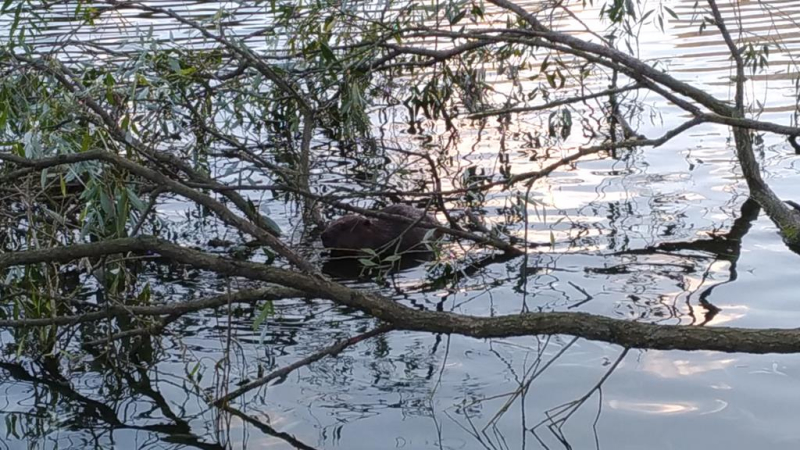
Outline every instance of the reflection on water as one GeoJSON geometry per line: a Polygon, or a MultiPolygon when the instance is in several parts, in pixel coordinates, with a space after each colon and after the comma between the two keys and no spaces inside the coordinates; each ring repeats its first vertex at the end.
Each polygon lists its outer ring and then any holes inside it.
{"type": "Polygon", "coordinates": [[[645,414],[677,414],[694,413],[698,412],[699,408],[698,406],[689,404],[668,404],[646,403],[641,403],[627,402],[615,400],[612,400],[607,403],[611,408],[631,411],[636,413],[645,414]]]}
{"type": "Polygon", "coordinates": [[[667,378],[675,378],[689,376],[693,376],[713,371],[722,370],[734,366],[738,360],[727,355],[719,354],[707,351],[702,360],[682,360],[669,353],[653,351],[648,353],[647,357],[643,359],[640,365],[640,370],[648,371],[654,375],[667,378]]]}
{"type": "MultiPolygon", "coordinates": [[[[381,336],[298,371],[232,405],[246,415],[215,410],[206,404],[226,382],[253,378],[375,325],[360,315],[324,302],[287,301],[276,304],[276,316],[260,331],[251,328],[258,311],[243,306],[230,316],[207,312],[183,318],[139,365],[140,371],[107,369],[117,365],[100,354],[53,363],[8,360],[0,365],[0,386],[3,398],[0,448],[346,448],[351,449],[422,448],[790,448],[800,437],[793,408],[800,400],[800,356],[724,355],[702,352],[623,352],[620,348],[561,337],[480,341],[461,337],[399,332],[381,336]],[[236,350],[229,352],[228,329],[233,335],[236,350]]],[[[724,128],[706,125],[659,148],[627,152],[615,158],[589,158],[535,183],[532,195],[546,212],[528,210],[529,240],[549,243],[551,229],[557,244],[524,258],[476,260],[456,277],[445,276],[424,263],[389,274],[380,288],[409,306],[479,315],[511,314],[523,310],[575,310],[648,322],[705,326],[796,327],[800,320],[795,285],[800,259],[784,247],[772,224],[747,197],[724,128]]],[[[460,141],[450,143],[442,125],[420,122],[410,128],[406,112],[392,109],[375,118],[376,127],[398,145],[433,149],[452,158],[451,173],[460,175],[474,167],[496,174],[499,153],[512,173],[537,170],[570,153],[553,149],[545,153],[530,142],[541,118],[524,116],[507,126],[460,120],[460,141]]],[[[767,105],[761,118],[785,123],[796,104],[794,59],[799,43],[795,17],[800,17],[800,2],[775,0],[724,5],[726,16],[738,12],[747,41],[780,40],[785,48],[774,53],[770,74],[750,77],[749,96],[767,105]]],[[[731,64],[719,35],[712,29],[696,32],[702,17],[691,17],[693,0],[671,2],[681,18],[667,34],[647,33],[641,43],[642,55],[717,96],[729,97],[731,64]]],[[[344,177],[380,170],[390,162],[412,168],[421,163],[390,151],[372,156],[348,154],[322,139],[316,144],[321,163],[314,171],[327,186],[340,185],[344,177]]],[[[155,33],[173,33],[178,44],[196,43],[192,35],[168,21],[139,14],[130,18],[122,12],[72,37],[110,45],[134,31],[132,23],[150,25],[155,33]]],[[[784,142],[774,139],[759,147],[770,182],[781,196],[797,196],[798,163],[784,142]]],[[[225,281],[173,273],[159,273],[160,296],[183,299],[225,289],[225,281]]],[[[524,221],[513,212],[513,199],[498,189],[485,199],[485,222],[509,224],[509,234],[524,235],[524,221]]],[[[638,130],[651,137],[684,120],[672,106],[641,98],[654,112],[631,118],[638,130]]],[[[186,205],[172,200],[160,205],[160,211],[188,241],[222,225],[198,220],[184,222],[186,205]]],[[[243,35],[258,31],[269,21],[260,8],[242,9],[235,29],[243,35]]],[[[293,207],[265,200],[285,230],[298,222],[293,207]]],[[[211,3],[176,3],[197,15],[216,11],[211,3]]],[[[49,24],[45,35],[58,39],[66,22],[49,24]]],[[[375,287],[352,273],[338,273],[356,286],[375,287]]],[[[14,355],[13,337],[0,333],[7,355],[14,355]]],[[[596,7],[579,13],[592,25],[597,14],[596,7]]],[[[444,181],[444,189],[458,188],[456,176],[444,181]]],[[[585,120],[601,120],[591,111],[583,111],[585,120]]],[[[571,28],[568,16],[555,23],[571,28]]]]}

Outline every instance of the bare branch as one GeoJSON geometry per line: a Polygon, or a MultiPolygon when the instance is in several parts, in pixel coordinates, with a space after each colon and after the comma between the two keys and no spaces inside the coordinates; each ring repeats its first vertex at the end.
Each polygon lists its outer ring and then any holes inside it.
{"type": "Polygon", "coordinates": [[[635,84],[625,87],[605,90],[595,93],[582,96],[572,97],[547,103],[540,105],[524,107],[517,107],[494,110],[487,111],[468,115],[467,118],[472,119],[478,119],[491,116],[518,113],[532,112],[546,110],[570,104],[610,95],[622,93],[641,88],[640,84],[635,84]]]}
{"type": "Polygon", "coordinates": [[[85,257],[128,252],[155,253],[187,265],[229,276],[235,276],[277,284],[306,292],[306,296],[329,299],[340,305],[355,308],[398,329],[463,335],[478,338],[542,335],[570,335],[596,341],[607,342],[625,347],[667,350],[708,350],[726,352],[771,353],[800,353],[800,329],[751,329],[732,327],[694,327],[633,322],[577,312],[524,313],[491,317],[478,317],[446,312],[418,310],[403,305],[381,295],[354,290],[326,279],[255,263],[232,260],[181,247],[169,242],[150,237],[135,237],[52,249],[0,254],[0,269],[8,266],[46,262],[64,262],[85,257]]]}
{"type": "Polygon", "coordinates": [[[282,378],[297,369],[311,364],[327,356],[335,356],[347,348],[368,339],[388,332],[394,329],[391,325],[381,325],[369,331],[338,342],[315,353],[280,369],[276,370],[265,376],[247,383],[235,390],[215,400],[213,404],[217,406],[224,405],[230,402],[241,395],[265,385],[271,381],[278,378],[282,378]]]}

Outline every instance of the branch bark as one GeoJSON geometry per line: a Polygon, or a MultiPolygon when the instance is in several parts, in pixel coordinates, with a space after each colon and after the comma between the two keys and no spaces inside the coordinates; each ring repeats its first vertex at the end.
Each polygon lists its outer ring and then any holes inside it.
{"type": "Polygon", "coordinates": [[[370,316],[387,322],[397,329],[462,335],[477,338],[488,338],[535,335],[569,335],[628,347],[667,350],[708,350],[726,352],[769,353],[800,353],[800,329],[751,329],[732,327],[694,327],[640,323],[576,312],[525,313],[492,317],[478,317],[446,312],[418,310],[405,306],[378,294],[355,290],[326,279],[255,263],[226,259],[183,247],[151,237],[135,237],[52,249],[0,254],[0,269],[15,265],[49,262],[65,262],[84,257],[129,252],[156,254],[190,266],[228,276],[235,276],[272,283],[305,292],[306,296],[327,299],[340,305],[357,309],[370,316]]]}

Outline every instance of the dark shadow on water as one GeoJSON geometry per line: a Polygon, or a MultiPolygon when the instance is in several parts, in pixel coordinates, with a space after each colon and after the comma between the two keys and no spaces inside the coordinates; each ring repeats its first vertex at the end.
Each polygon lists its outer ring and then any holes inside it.
{"type": "Polygon", "coordinates": [[[369,258],[350,254],[336,253],[332,253],[322,265],[322,272],[336,279],[345,280],[360,280],[364,281],[399,273],[403,271],[418,267],[423,264],[433,260],[434,256],[433,252],[409,252],[401,256],[398,260],[390,262],[385,261],[377,261],[375,266],[368,266],[362,261],[369,258]]]}

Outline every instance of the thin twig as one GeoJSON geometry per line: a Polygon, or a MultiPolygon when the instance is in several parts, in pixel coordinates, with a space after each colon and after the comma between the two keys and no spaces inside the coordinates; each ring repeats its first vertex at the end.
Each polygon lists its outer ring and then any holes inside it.
{"type": "Polygon", "coordinates": [[[298,361],[282,368],[274,371],[265,376],[247,383],[239,388],[215,400],[213,404],[217,406],[228,404],[232,400],[252,390],[265,385],[275,379],[284,377],[296,369],[309,365],[327,356],[334,356],[351,346],[368,339],[389,332],[395,328],[390,325],[380,325],[372,330],[338,342],[298,361]]]}

